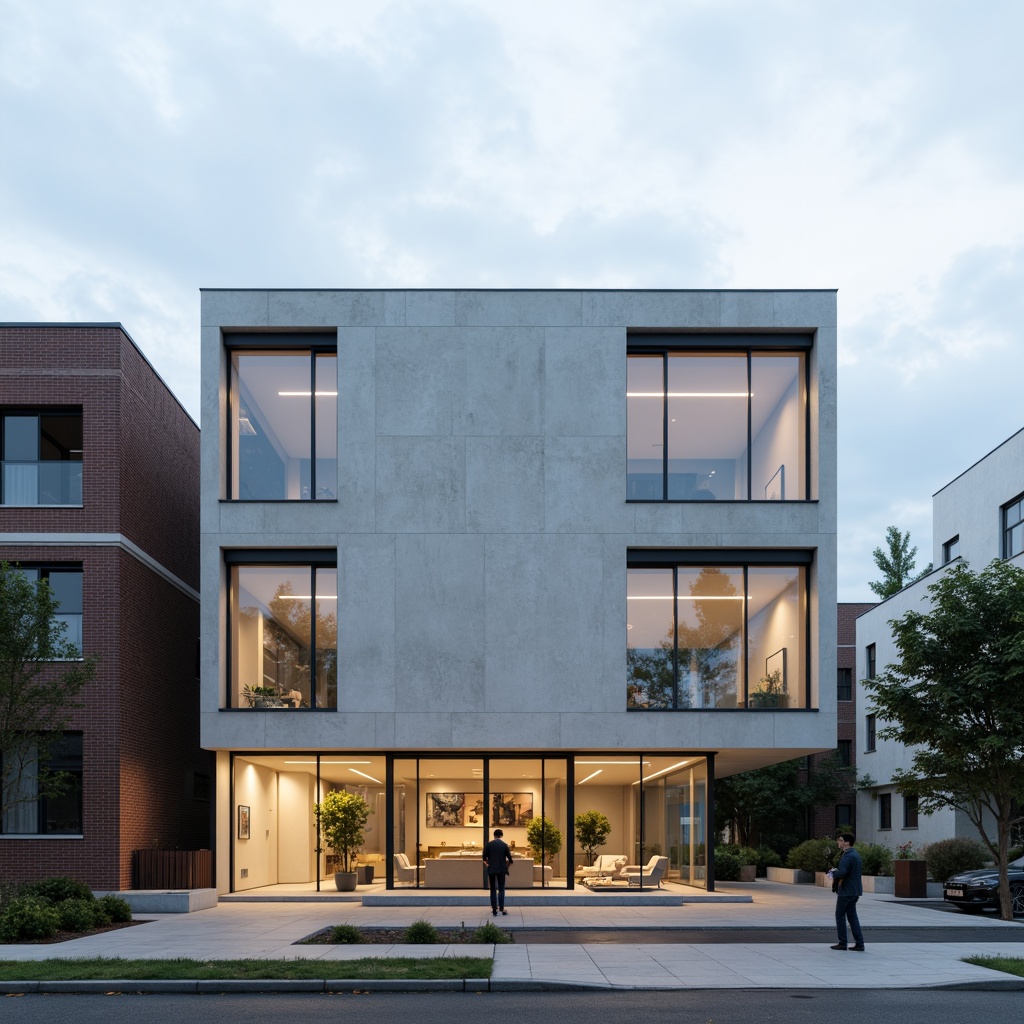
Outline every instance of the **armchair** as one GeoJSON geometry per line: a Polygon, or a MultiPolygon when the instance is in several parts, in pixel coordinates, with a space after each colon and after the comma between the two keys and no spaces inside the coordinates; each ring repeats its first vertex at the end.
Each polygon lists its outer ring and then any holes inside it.
{"type": "Polygon", "coordinates": [[[404,853],[396,853],[394,856],[394,863],[395,881],[398,882],[414,884],[418,882],[423,871],[423,866],[413,865],[409,862],[408,856],[404,853]]]}
{"type": "Polygon", "coordinates": [[[656,885],[660,888],[662,879],[667,869],[669,862],[668,858],[663,856],[653,856],[646,865],[641,868],[639,865],[628,865],[623,868],[621,873],[627,880],[629,885],[638,885],[651,886],[656,885]]]}

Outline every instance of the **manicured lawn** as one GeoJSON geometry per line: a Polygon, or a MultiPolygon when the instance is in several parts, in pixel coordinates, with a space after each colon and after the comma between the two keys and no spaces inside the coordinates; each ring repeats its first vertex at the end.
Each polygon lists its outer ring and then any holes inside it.
{"type": "Polygon", "coordinates": [[[0,961],[0,981],[76,980],[193,980],[362,979],[369,980],[398,979],[402,980],[490,978],[492,967],[492,959],[471,957],[407,958],[370,958],[354,960],[226,960],[204,961],[186,959],[154,960],[135,960],[116,958],[75,959],[57,958],[38,961],[0,961]]]}
{"type": "Polygon", "coordinates": [[[1018,976],[1024,977],[1024,958],[976,956],[964,958],[965,962],[1018,976]]]}

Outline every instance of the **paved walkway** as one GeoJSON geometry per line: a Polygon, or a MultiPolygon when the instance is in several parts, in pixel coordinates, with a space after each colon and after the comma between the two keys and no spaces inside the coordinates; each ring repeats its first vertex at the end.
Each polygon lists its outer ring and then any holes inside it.
{"type": "Polygon", "coordinates": [[[330,962],[372,956],[431,957],[465,955],[494,956],[492,989],[551,987],[679,989],[737,988],[907,988],[939,986],[1024,988],[1024,980],[961,962],[970,955],[1024,956],[1024,923],[1003,923],[989,915],[973,916],[944,912],[874,894],[866,894],[858,904],[868,950],[864,954],[831,951],[828,941],[776,942],[770,935],[781,928],[820,928],[833,926],[834,896],[823,888],[759,882],[727,885],[727,891],[752,893],[753,903],[686,904],[680,907],[516,907],[510,893],[509,915],[496,921],[509,929],[636,930],[678,928],[681,943],[617,943],[611,933],[604,942],[582,944],[549,942],[491,946],[455,945],[295,946],[295,941],[333,924],[397,927],[425,918],[437,926],[474,928],[492,919],[483,897],[480,907],[366,907],[351,903],[227,903],[192,914],[144,915],[151,923],[53,945],[15,945],[0,947],[0,959],[38,960],[53,957],[202,958],[304,958],[324,961],[324,978],[332,978],[330,962]],[[917,928],[936,941],[879,942],[887,930],[917,928]],[[741,930],[745,941],[700,943],[700,930],[720,932],[727,929],[741,930]],[[765,942],[749,941],[751,931],[764,931],[765,942]],[[966,927],[972,941],[956,940],[966,927]],[[993,941],[977,940],[989,932],[993,941]]]}

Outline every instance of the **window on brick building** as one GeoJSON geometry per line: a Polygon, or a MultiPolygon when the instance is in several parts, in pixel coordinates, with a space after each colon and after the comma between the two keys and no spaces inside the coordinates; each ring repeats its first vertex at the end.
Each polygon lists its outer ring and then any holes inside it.
{"type": "Polygon", "coordinates": [[[852,685],[852,670],[849,668],[839,668],[837,679],[837,701],[851,701],[853,698],[852,685]]]}
{"type": "Polygon", "coordinates": [[[837,830],[851,828],[853,824],[852,806],[848,804],[840,804],[836,806],[835,822],[837,830]]]}
{"type": "Polygon", "coordinates": [[[0,760],[0,776],[11,797],[3,802],[10,804],[0,823],[0,832],[4,835],[81,835],[83,831],[82,797],[83,746],[81,733],[66,733],[53,743],[48,753],[40,760],[36,746],[29,747],[20,761],[14,761],[10,755],[6,761],[0,760]],[[54,795],[40,795],[40,769],[61,780],[60,792],[54,795]]]}
{"type": "Polygon", "coordinates": [[[83,437],[82,414],[80,409],[62,409],[52,410],[0,408],[0,452],[2,456],[0,479],[0,504],[7,506],[34,507],[43,506],[80,506],[82,502],[82,469],[83,437]]]}
{"type": "Polygon", "coordinates": [[[842,739],[838,741],[837,748],[840,764],[845,767],[849,767],[852,763],[852,741],[847,739],[842,739]]]}
{"type": "Polygon", "coordinates": [[[20,564],[18,568],[32,583],[41,579],[46,581],[58,603],[55,621],[64,626],[63,638],[75,646],[80,654],[83,650],[83,573],[80,565],[56,564],[52,565],[20,564]]]}

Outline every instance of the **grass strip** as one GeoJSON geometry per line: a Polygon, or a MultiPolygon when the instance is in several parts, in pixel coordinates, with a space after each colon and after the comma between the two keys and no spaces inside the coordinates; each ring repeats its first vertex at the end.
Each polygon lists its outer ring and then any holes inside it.
{"type": "Polygon", "coordinates": [[[38,961],[0,960],[0,981],[137,980],[233,980],[328,979],[403,980],[489,978],[492,970],[492,959],[475,957],[387,958],[368,957],[355,960],[263,960],[257,959],[200,961],[184,958],[157,960],[140,960],[120,958],[73,959],[55,958],[38,961]]]}
{"type": "Polygon", "coordinates": [[[1019,958],[984,956],[974,956],[964,958],[964,962],[992,969],[1024,978],[1024,958],[1019,958]]]}

